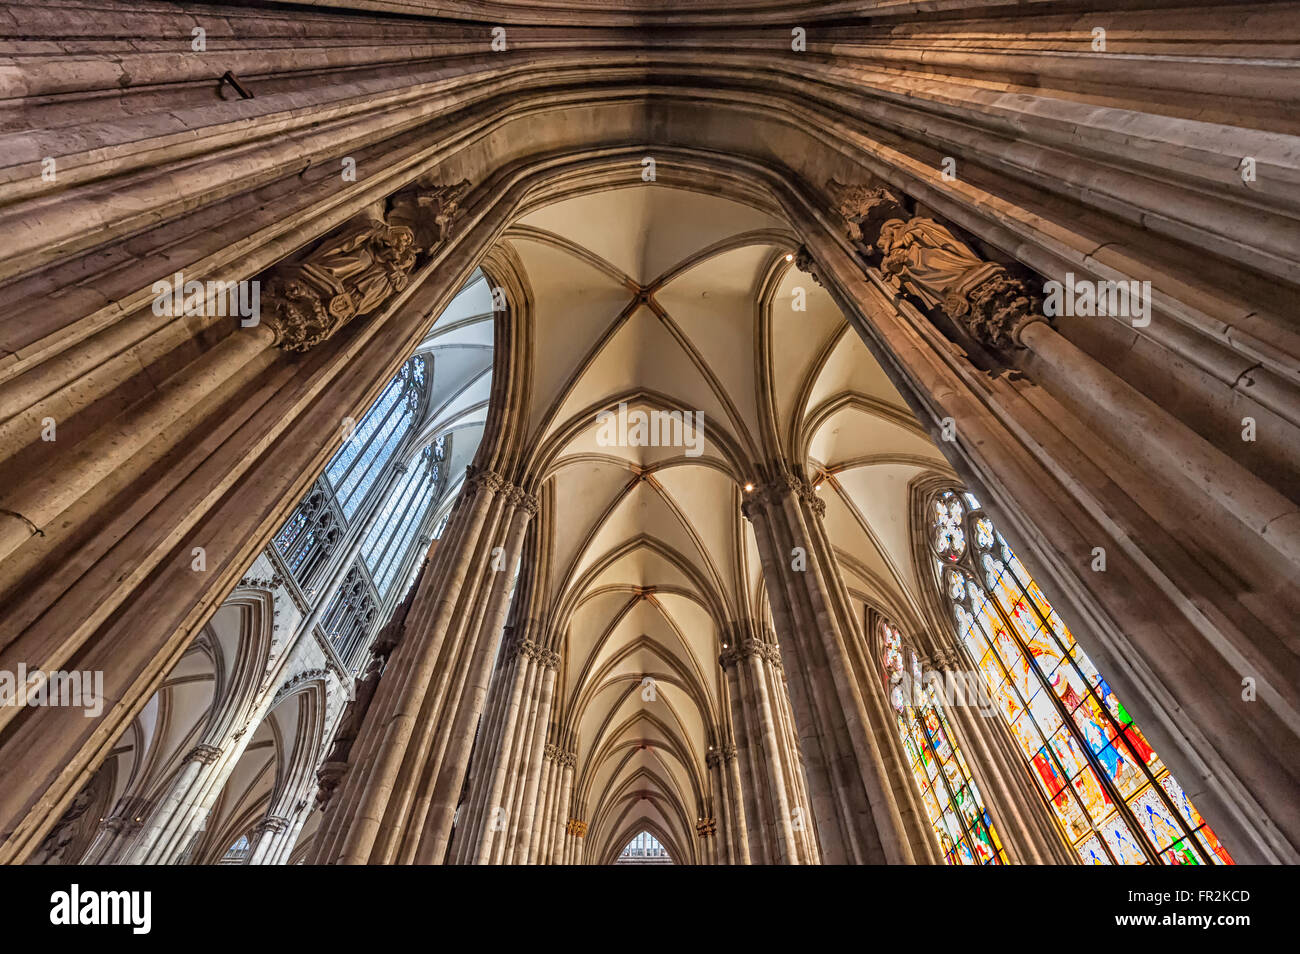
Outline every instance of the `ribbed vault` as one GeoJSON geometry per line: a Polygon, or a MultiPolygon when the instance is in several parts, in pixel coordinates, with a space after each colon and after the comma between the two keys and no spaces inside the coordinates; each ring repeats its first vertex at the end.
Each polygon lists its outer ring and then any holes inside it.
{"type": "Polygon", "coordinates": [[[502,236],[527,284],[533,327],[526,443],[552,529],[543,591],[555,647],[562,655],[552,720],[577,755],[574,801],[588,820],[586,858],[611,863],[635,832],[651,830],[679,861],[698,858],[696,824],[716,810],[705,757],[732,736],[718,659],[741,620],[768,617],[754,537],[739,505],[767,461],[807,461],[808,476],[878,474],[884,483],[901,481],[903,520],[882,500],[877,531],[861,513],[845,545],[854,548],[879,602],[908,606],[913,600],[911,567],[903,565],[907,479],[948,468],[827,293],[791,264],[795,242],[785,223],[770,212],[698,191],[650,183],[571,194],[527,211],[502,236]],[[680,446],[645,446],[615,430],[599,415],[620,410],[703,413],[697,444],[686,431],[680,446]]]}

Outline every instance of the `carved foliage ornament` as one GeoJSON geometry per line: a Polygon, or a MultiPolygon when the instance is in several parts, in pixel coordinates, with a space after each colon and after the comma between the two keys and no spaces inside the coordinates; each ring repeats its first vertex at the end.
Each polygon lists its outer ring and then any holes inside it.
{"type": "Polygon", "coordinates": [[[1045,321],[1039,299],[1003,266],[988,262],[935,219],[908,215],[900,198],[887,189],[845,185],[832,181],[828,186],[846,223],[848,238],[867,259],[877,260],[885,282],[897,292],[906,294],[928,309],[941,309],[987,347],[1005,349],[1018,346],[1024,328],[1035,321],[1045,321]]]}
{"type": "Polygon", "coordinates": [[[825,501],[819,497],[813,484],[793,474],[782,472],[773,480],[755,486],[753,490],[746,492],[741,504],[742,513],[750,519],[762,514],[764,510],[773,507],[779,508],[788,495],[793,495],[805,503],[815,513],[822,518],[825,514],[825,501]]]}
{"type": "Polygon", "coordinates": [[[390,198],[382,217],[374,213],[354,219],[319,240],[312,249],[293,262],[276,265],[262,277],[262,317],[275,336],[275,344],[286,351],[303,352],[328,339],[348,321],[374,312],[407,287],[417,265],[450,236],[469,182],[463,181],[455,184],[407,189],[390,198]]]}

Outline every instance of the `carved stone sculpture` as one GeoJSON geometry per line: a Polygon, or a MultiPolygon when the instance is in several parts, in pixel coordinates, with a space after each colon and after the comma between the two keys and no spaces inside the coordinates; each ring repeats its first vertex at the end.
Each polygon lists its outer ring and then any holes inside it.
{"type": "Polygon", "coordinates": [[[406,288],[416,261],[413,232],[408,228],[391,226],[381,221],[367,220],[344,227],[342,232],[328,237],[301,262],[276,266],[265,279],[263,318],[274,333],[276,345],[288,351],[303,352],[329,338],[336,330],[356,316],[370,313],[395,293],[406,288]]]}
{"type": "Polygon", "coordinates": [[[1022,282],[1014,277],[1001,265],[986,261],[942,224],[929,217],[909,216],[898,197],[885,189],[843,185],[834,181],[827,186],[838,202],[840,214],[846,219],[848,237],[868,259],[878,259],[883,280],[897,292],[908,295],[927,309],[941,309],[963,325],[984,345],[997,349],[1015,347],[1026,324],[1044,320],[1039,302],[1022,282]]]}
{"type": "Polygon", "coordinates": [[[352,319],[373,313],[406,288],[421,258],[449,238],[459,210],[459,201],[469,189],[468,181],[407,190],[391,198],[385,217],[369,216],[349,222],[323,238],[300,259],[273,267],[263,279],[262,318],[275,335],[274,344],[287,351],[304,352],[329,338],[352,319]]]}

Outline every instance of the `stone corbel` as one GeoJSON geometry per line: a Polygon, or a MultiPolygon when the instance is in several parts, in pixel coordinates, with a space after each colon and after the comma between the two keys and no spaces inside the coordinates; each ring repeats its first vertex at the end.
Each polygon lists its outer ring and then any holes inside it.
{"type": "Polygon", "coordinates": [[[809,275],[816,285],[825,287],[817,268],[816,263],[806,246],[801,245],[794,254],[793,264],[796,269],[809,275]]]}

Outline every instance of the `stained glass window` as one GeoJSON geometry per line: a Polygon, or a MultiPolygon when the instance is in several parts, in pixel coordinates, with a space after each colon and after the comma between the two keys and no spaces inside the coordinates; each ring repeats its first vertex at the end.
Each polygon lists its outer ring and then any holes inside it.
{"type": "Polygon", "coordinates": [[[930,531],[940,579],[950,602],[959,638],[978,668],[1035,781],[1066,838],[1086,864],[1233,864],[1231,857],[1146,740],[1134,721],[972,494],[947,491],[932,502],[930,531]]]}
{"type": "Polygon", "coordinates": [[[1005,853],[980,793],[948,723],[933,681],[926,685],[917,655],[906,646],[897,627],[883,619],[878,625],[883,657],[883,674],[909,766],[921,795],[928,819],[939,841],[947,864],[1006,864],[1005,853]]]}

